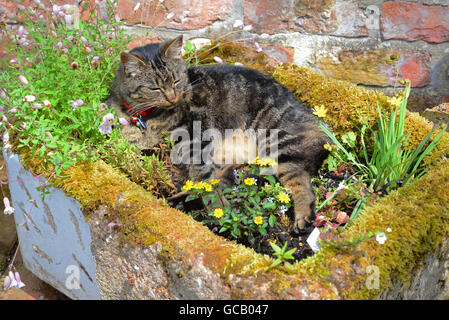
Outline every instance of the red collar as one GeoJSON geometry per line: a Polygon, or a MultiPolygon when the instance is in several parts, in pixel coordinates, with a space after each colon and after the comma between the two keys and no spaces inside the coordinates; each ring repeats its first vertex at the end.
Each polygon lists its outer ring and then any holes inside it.
{"type": "Polygon", "coordinates": [[[144,110],[139,112],[135,111],[123,100],[123,104],[127,109],[131,111],[133,115],[137,115],[137,114],[143,117],[147,116],[154,112],[157,108],[157,107],[152,106],[147,109],[144,110]]]}

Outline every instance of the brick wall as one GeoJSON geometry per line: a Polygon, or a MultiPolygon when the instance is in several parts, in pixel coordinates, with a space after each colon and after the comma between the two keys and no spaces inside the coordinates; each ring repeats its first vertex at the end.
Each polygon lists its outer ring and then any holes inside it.
{"type": "MultiPolygon", "coordinates": [[[[127,32],[139,36],[149,36],[164,39],[183,33],[186,39],[199,37],[212,38],[232,32],[237,19],[252,29],[231,35],[237,38],[248,38],[260,44],[264,51],[282,62],[292,62],[314,68],[329,76],[367,86],[380,88],[388,93],[392,92],[396,76],[396,58],[400,78],[410,78],[414,87],[412,108],[420,111],[449,100],[449,0],[419,0],[397,1],[368,0],[153,0],[118,0],[117,12],[120,18],[127,22],[127,32]]],[[[101,7],[106,0],[96,0],[97,7],[101,7]]],[[[15,7],[8,3],[7,12],[12,12],[15,7]]],[[[5,7],[5,0],[0,0],[1,7],[5,7]]]]}

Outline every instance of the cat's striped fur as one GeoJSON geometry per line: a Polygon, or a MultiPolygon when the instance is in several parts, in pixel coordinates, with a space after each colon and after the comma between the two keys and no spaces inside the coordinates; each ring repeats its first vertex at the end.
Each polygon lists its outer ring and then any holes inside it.
{"type": "MultiPolygon", "coordinates": [[[[282,184],[291,190],[293,196],[295,215],[294,230],[300,231],[313,221],[314,196],[310,181],[311,175],[315,175],[328,153],[322,146],[330,140],[319,127],[317,118],[313,115],[311,109],[298,102],[292,93],[274,79],[255,70],[243,67],[224,65],[198,66],[187,68],[181,57],[182,36],[173,40],[134,49],[128,53],[123,53],[120,65],[117,70],[109,102],[114,105],[119,116],[126,116],[121,102],[124,101],[135,110],[141,110],[150,105],[159,107],[158,111],[146,119],[147,130],[143,131],[134,126],[124,127],[123,132],[126,138],[144,149],[154,145],[160,140],[162,131],[169,132],[180,127],[187,129],[192,135],[194,121],[201,121],[201,130],[215,129],[224,135],[226,129],[256,129],[278,130],[278,158],[277,176],[282,184]]],[[[197,164],[185,166],[190,178],[196,180],[217,177],[226,180],[233,166],[226,166],[197,164]]],[[[255,147],[238,135],[232,138],[239,142],[233,146],[241,149],[236,151],[242,161],[255,147]]],[[[215,160],[230,151],[228,146],[215,153],[215,160]]],[[[203,142],[202,147],[209,145],[203,142]]]]}

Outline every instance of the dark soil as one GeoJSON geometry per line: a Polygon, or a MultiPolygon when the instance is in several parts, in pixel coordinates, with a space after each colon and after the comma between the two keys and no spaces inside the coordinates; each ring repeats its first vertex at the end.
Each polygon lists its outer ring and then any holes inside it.
{"type": "MultiPolygon", "coordinates": [[[[296,251],[293,254],[296,262],[314,254],[307,242],[306,241],[313,229],[313,225],[309,226],[302,234],[297,234],[292,231],[293,218],[293,211],[291,208],[285,215],[281,222],[278,221],[273,227],[268,226],[266,236],[258,236],[253,244],[250,243],[247,238],[237,239],[237,243],[242,244],[255,250],[257,253],[266,254],[274,258],[274,252],[269,242],[273,242],[281,247],[287,242],[287,251],[296,247],[296,251]]],[[[168,204],[182,211],[191,213],[195,220],[202,222],[205,218],[206,212],[200,200],[198,199],[193,201],[185,202],[185,197],[174,200],[168,204]]],[[[218,228],[213,226],[205,225],[213,232],[230,240],[232,238],[225,233],[218,233],[218,228]]]]}

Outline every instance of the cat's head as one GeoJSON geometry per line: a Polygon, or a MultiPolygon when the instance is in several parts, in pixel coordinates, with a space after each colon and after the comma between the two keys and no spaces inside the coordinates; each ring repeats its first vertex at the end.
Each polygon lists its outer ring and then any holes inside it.
{"type": "Polygon", "coordinates": [[[174,106],[183,99],[184,95],[189,91],[190,85],[188,79],[186,66],[181,56],[182,40],[182,35],[177,38],[160,43],[146,45],[121,54],[121,63],[119,67],[119,71],[122,75],[122,80],[119,85],[120,95],[131,108],[136,111],[141,111],[146,109],[150,106],[168,109],[174,106]]]}

